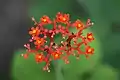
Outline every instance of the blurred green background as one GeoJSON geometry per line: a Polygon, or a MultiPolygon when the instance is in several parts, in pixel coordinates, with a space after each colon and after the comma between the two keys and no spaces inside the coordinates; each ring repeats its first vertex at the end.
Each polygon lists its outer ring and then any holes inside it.
{"type": "MultiPolygon", "coordinates": [[[[120,27],[120,1],[118,0],[30,0],[29,5],[29,17],[30,17],[34,16],[37,21],[39,21],[39,18],[44,15],[48,15],[53,18],[54,18],[56,13],[58,12],[69,13],[71,16],[71,20],[73,21],[77,19],[81,19],[84,23],[89,17],[94,23],[94,26],[84,31],[84,35],[88,32],[93,32],[95,36],[95,41],[91,42],[91,46],[95,48],[95,55],[91,56],[89,60],[86,59],[85,56],[81,56],[81,60],[77,60],[73,57],[70,57],[71,64],[65,65],[62,61],[58,61],[57,64],[59,66],[54,65],[51,67],[51,71],[50,73],[43,71],[42,70],[43,64],[36,64],[32,56],[31,55],[29,59],[25,60],[19,56],[22,52],[25,52],[24,49],[17,52],[15,52],[14,61],[13,59],[12,76],[13,80],[120,80],[119,76],[120,76],[120,27]]],[[[59,40],[59,36],[55,38],[57,39],[55,40],[59,40]]]]}

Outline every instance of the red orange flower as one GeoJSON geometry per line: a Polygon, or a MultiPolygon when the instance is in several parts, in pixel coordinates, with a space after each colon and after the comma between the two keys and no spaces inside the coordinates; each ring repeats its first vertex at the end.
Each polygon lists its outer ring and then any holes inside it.
{"type": "Polygon", "coordinates": [[[74,25],[77,29],[82,30],[83,30],[84,26],[84,25],[80,20],[76,20],[74,24],[73,22],[73,27],[74,25]]]}
{"type": "Polygon", "coordinates": [[[86,48],[86,53],[89,54],[93,54],[94,52],[94,48],[92,48],[89,46],[87,47],[86,48]]]}
{"type": "Polygon", "coordinates": [[[54,60],[59,59],[60,59],[61,53],[61,52],[56,51],[52,53],[54,60]]]}
{"type": "Polygon", "coordinates": [[[87,40],[90,41],[94,40],[93,33],[87,33],[87,40]]]}
{"type": "Polygon", "coordinates": [[[26,60],[28,58],[28,54],[26,53],[27,54],[23,54],[23,56],[26,60]]]}
{"type": "Polygon", "coordinates": [[[38,36],[40,33],[39,27],[34,28],[33,26],[31,29],[31,31],[29,31],[29,34],[33,36],[38,36]]]}
{"type": "Polygon", "coordinates": [[[34,44],[37,46],[43,45],[45,41],[43,38],[39,38],[35,40],[34,44]]]}
{"type": "Polygon", "coordinates": [[[46,16],[44,16],[41,18],[40,19],[43,24],[50,24],[51,22],[50,18],[49,17],[45,15],[46,16]]]}
{"type": "Polygon", "coordinates": [[[66,24],[69,20],[69,14],[64,14],[59,12],[56,16],[57,23],[58,22],[66,24]]]}
{"type": "Polygon", "coordinates": [[[36,63],[37,62],[41,62],[45,59],[44,58],[43,54],[39,53],[38,52],[35,56],[36,63]]]}

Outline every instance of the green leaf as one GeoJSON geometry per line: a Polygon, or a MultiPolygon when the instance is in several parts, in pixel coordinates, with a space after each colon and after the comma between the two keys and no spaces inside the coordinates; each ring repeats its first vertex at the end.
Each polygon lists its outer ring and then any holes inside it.
{"type": "Polygon", "coordinates": [[[21,58],[20,55],[23,51],[22,52],[20,51],[18,52],[16,52],[14,57],[12,71],[12,77],[16,79],[17,80],[49,80],[50,79],[55,80],[55,75],[54,77],[55,73],[53,72],[49,73],[42,70],[42,68],[44,65],[44,63],[38,64],[36,63],[34,58],[32,54],[28,59],[25,60],[22,56],[21,58]]]}
{"type": "Polygon", "coordinates": [[[107,65],[102,65],[97,68],[94,69],[96,69],[92,76],[93,77],[89,80],[120,80],[118,78],[118,74],[117,70],[116,70],[113,68],[107,65]]]}

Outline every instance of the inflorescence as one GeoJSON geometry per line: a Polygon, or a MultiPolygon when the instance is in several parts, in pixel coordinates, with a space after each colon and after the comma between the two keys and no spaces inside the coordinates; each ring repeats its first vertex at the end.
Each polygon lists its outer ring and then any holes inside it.
{"type": "Polygon", "coordinates": [[[46,64],[43,68],[43,70],[47,70],[48,72],[50,71],[49,67],[52,60],[57,60],[61,59],[65,61],[66,64],[70,63],[69,62],[68,57],[71,55],[76,56],[76,59],[79,59],[79,55],[82,54],[84,54],[87,58],[89,55],[94,53],[94,48],[93,48],[87,44],[94,40],[93,33],[87,33],[87,35],[85,36],[82,35],[84,29],[85,29],[93,25],[93,23],[88,19],[85,25],[78,19],[74,22],[72,22],[71,23],[69,14],[65,14],[58,12],[55,19],[53,20],[52,20],[46,15],[45,15],[39,19],[41,20],[38,23],[32,16],[32,21],[34,22],[34,26],[30,29],[29,33],[31,37],[31,38],[28,43],[23,46],[26,48],[27,52],[24,54],[22,54],[20,55],[27,59],[30,54],[34,54],[36,62],[38,63],[45,62],[46,64]],[[54,38],[56,34],[61,34],[62,38],[61,37],[61,42],[59,44],[55,42],[55,38],[54,38]],[[76,28],[77,30],[78,31],[74,33],[70,31],[70,28],[76,28]],[[48,25],[50,25],[48,24],[53,25],[52,29],[48,29],[44,27],[48,25]],[[83,45],[85,46],[85,50],[84,51],[79,48],[83,45]],[[81,39],[81,42],[78,42],[78,39],[81,39]],[[47,39],[51,40],[48,43],[47,39]],[[77,53],[74,52],[76,51],[77,53]],[[33,45],[33,49],[32,47],[33,45]]]}

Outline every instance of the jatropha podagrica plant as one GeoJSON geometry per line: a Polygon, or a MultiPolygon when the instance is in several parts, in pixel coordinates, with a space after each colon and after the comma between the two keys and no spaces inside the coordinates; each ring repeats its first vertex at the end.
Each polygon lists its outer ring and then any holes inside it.
{"type": "Polygon", "coordinates": [[[87,35],[85,36],[82,35],[84,29],[85,29],[93,25],[89,18],[86,23],[87,24],[83,24],[78,18],[75,22],[72,22],[71,23],[69,14],[64,14],[60,12],[59,11],[56,15],[56,18],[52,20],[51,18],[46,15],[45,15],[39,19],[41,20],[38,23],[32,16],[32,21],[34,22],[34,26],[30,29],[29,33],[31,37],[32,38],[28,41],[30,42],[24,45],[24,46],[27,50],[28,51],[24,54],[22,54],[20,55],[27,59],[30,54],[33,54],[37,63],[45,62],[46,64],[43,68],[43,70],[47,70],[49,73],[50,69],[49,71],[50,62],[53,60],[57,60],[61,59],[65,61],[66,64],[70,63],[69,62],[68,57],[71,55],[76,56],[77,59],[79,59],[79,55],[83,54],[87,57],[94,52],[94,48],[93,48],[87,44],[91,43],[90,42],[94,40],[93,33],[87,33],[87,35]],[[55,38],[54,38],[56,34],[61,34],[62,38],[61,37],[61,42],[59,44],[55,42],[55,38]],[[70,31],[70,28],[75,28],[78,30],[74,33],[70,31]],[[48,24],[52,25],[52,29],[48,29],[44,27],[48,25],[50,25],[48,24]],[[83,45],[85,46],[85,50],[84,51],[79,48],[83,45]],[[81,39],[81,42],[77,40],[80,39],[81,39]],[[33,48],[31,48],[31,46],[32,44],[33,48]],[[49,39],[49,42],[46,40],[49,39]]]}

